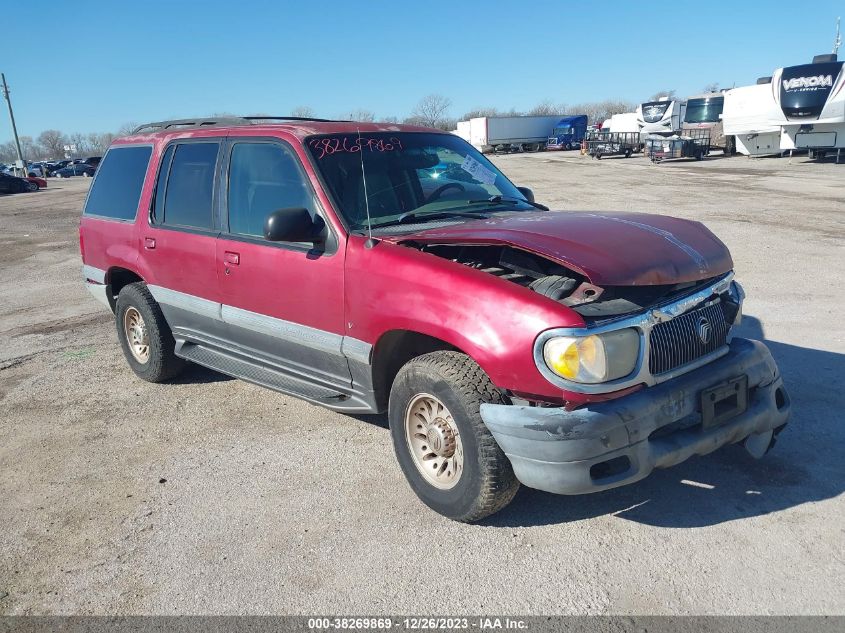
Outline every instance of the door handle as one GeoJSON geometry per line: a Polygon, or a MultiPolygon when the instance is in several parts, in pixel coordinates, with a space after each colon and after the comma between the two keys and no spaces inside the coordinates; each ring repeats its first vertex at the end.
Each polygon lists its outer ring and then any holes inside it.
{"type": "Polygon", "coordinates": [[[146,237],[148,238],[144,238],[144,248],[148,250],[153,250],[156,246],[156,242],[154,238],[152,238],[146,237]]]}
{"type": "Polygon", "coordinates": [[[228,251],[224,251],[224,261],[226,265],[232,265],[236,266],[239,265],[240,257],[239,253],[232,252],[228,251]]]}

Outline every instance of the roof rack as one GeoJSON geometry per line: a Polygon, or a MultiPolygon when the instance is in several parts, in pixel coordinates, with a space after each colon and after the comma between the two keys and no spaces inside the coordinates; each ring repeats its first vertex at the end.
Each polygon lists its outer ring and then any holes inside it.
{"type": "Polygon", "coordinates": [[[237,126],[250,125],[266,121],[293,121],[330,122],[334,120],[320,118],[288,116],[231,116],[227,117],[218,117],[187,119],[180,119],[145,123],[135,128],[132,133],[164,131],[168,129],[219,126],[237,126]]]}

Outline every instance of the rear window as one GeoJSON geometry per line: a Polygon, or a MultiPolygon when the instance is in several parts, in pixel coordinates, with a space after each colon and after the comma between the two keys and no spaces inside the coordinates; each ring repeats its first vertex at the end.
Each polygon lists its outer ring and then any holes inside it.
{"type": "Polygon", "coordinates": [[[129,146],[127,147],[115,147],[109,150],[99,166],[96,177],[86,203],[84,211],[84,215],[93,215],[123,220],[134,220],[141,192],[152,150],[151,146],[129,146]]]}

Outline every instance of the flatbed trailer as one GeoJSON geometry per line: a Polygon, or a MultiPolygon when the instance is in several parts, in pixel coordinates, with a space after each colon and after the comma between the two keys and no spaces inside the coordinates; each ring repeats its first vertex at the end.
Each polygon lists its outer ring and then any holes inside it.
{"type": "Polygon", "coordinates": [[[710,135],[707,129],[699,130],[683,130],[670,136],[650,135],[645,139],[645,155],[654,163],[669,159],[690,158],[701,160],[704,156],[709,154],[710,148],[710,135]]]}
{"type": "Polygon", "coordinates": [[[593,158],[600,159],[605,156],[622,155],[627,158],[641,149],[641,135],[637,132],[607,132],[599,130],[590,132],[586,140],[587,147],[587,151],[593,158]]]}

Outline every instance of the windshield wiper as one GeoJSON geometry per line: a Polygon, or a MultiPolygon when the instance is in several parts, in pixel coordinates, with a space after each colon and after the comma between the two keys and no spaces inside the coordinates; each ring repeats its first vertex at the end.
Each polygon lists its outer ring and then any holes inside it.
{"type": "Polygon", "coordinates": [[[395,219],[375,224],[371,224],[371,228],[377,228],[396,225],[406,224],[411,220],[423,218],[428,219],[436,219],[452,217],[468,217],[478,219],[488,219],[490,215],[475,211],[463,211],[459,210],[449,211],[442,211],[422,212],[413,210],[401,214],[395,219]]]}
{"type": "Polygon", "coordinates": [[[548,207],[539,203],[530,201],[529,200],[506,197],[499,195],[493,195],[488,198],[468,201],[469,204],[479,204],[483,203],[490,204],[508,204],[525,203],[544,211],[549,211],[548,207]]]}

